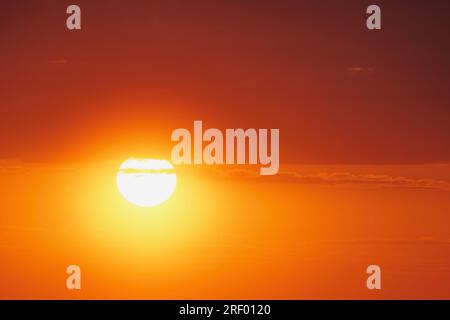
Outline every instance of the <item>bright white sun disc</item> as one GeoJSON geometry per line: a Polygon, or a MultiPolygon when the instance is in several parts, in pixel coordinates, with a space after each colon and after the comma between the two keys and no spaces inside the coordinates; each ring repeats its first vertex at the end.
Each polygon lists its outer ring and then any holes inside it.
{"type": "Polygon", "coordinates": [[[176,176],[173,165],[168,160],[142,159],[131,158],[122,163],[117,174],[117,184],[119,191],[123,197],[131,203],[138,206],[147,207],[155,206],[160,204],[167,200],[175,190],[176,182],[176,176]]]}

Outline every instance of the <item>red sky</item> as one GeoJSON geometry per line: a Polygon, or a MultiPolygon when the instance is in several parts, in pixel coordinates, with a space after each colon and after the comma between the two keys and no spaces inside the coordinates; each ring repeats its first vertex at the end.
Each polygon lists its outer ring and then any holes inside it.
{"type": "Polygon", "coordinates": [[[450,47],[447,33],[449,24],[447,16],[450,6],[447,1],[379,1],[382,11],[382,31],[369,32],[365,27],[365,1],[319,1],[315,2],[233,1],[77,1],[82,9],[82,31],[69,32],[65,27],[65,1],[3,1],[0,7],[1,79],[0,133],[5,139],[0,140],[0,157],[34,161],[72,161],[90,158],[93,149],[108,152],[129,141],[142,139],[142,149],[152,144],[167,145],[171,130],[180,127],[191,127],[194,119],[204,120],[206,127],[280,127],[283,162],[320,163],[404,163],[445,162],[450,160],[450,116],[448,84],[450,47]],[[95,138],[95,149],[91,144],[95,138]]]}

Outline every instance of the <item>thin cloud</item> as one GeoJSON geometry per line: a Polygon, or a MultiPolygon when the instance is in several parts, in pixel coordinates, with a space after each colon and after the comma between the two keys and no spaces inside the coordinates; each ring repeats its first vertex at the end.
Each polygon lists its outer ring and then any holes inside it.
{"type": "Polygon", "coordinates": [[[373,74],[375,70],[373,67],[368,67],[355,66],[347,68],[347,72],[351,75],[353,76],[364,75],[369,75],[373,74]]]}
{"type": "MultiPolygon", "coordinates": [[[[304,174],[292,172],[280,172],[278,175],[270,177],[271,181],[277,180],[289,183],[304,184],[340,185],[361,185],[390,188],[396,188],[420,190],[433,190],[450,191],[450,181],[427,178],[409,178],[401,176],[394,176],[382,174],[357,174],[349,172],[336,172],[326,173],[304,174]]],[[[261,181],[267,181],[257,174],[257,172],[242,170],[233,170],[226,175],[229,177],[237,177],[245,179],[258,179],[261,181]]]]}

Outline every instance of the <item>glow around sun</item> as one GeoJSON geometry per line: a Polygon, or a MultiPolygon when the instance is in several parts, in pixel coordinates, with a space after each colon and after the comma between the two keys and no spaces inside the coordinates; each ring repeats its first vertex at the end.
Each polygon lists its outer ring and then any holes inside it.
{"type": "Polygon", "coordinates": [[[142,159],[131,158],[122,163],[117,174],[117,184],[119,191],[123,197],[131,203],[143,207],[149,207],[158,205],[164,202],[171,196],[175,189],[176,185],[176,176],[173,165],[168,160],[142,159]]]}

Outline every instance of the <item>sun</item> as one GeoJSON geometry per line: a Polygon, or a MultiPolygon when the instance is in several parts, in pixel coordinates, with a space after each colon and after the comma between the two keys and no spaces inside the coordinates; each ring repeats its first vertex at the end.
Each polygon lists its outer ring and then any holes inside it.
{"type": "Polygon", "coordinates": [[[123,197],[131,203],[143,207],[150,207],[158,205],[166,201],[174,191],[176,186],[176,176],[173,165],[168,160],[144,159],[130,158],[122,163],[117,174],[117,184],[119,191],[123,197]]]}

